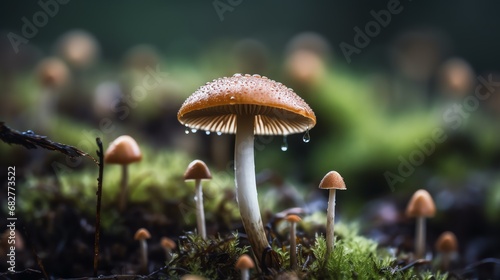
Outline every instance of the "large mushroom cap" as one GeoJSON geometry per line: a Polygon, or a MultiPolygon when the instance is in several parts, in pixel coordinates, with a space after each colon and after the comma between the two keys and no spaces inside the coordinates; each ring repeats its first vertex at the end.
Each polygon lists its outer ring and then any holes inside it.
{"type": "Polygon", "coordinates": [[[142,160],[142,155],[138,145],[136,141],[131,137],[127,135],[123,135],[114,140],[110,145],[106,151],[104,159],[106,163],[117,164],[128,164],[142,160]]]}
{"type": "Polygon", "coordinates": [[[344,181],[342,177],[338,172],[334,171],[329,171],[324,177],[321,181],[319,185],[320,190],[321,189],[331,189],[346,190],[346,186],[344,181]]]}
{"type": "Polygon", "coordinates": [[[200,160],[193,160],[188,166],[185,172],[184,177],[185,180],[209,179],[213,178],[208,168],[204,162],[200,160]]]}
{"type": "Polygon", "coordinates": [[[406,217],[434,217],[436,210],[435,205],[433,200],[429,193],[426,190],[420,189],[414,193],[407,206],[406,211],[406,217]]]}
{"type": "Polygon", "coordinates": [[[219,78],[201,87],[186,100],[178,112],[178,120],[187,126],[195,129],[232,134],[236,133],[236,115],[255,115],[255,122],[254,135],[285,135],[303,132],[314,127],[316,120],[315,114],[305,101],[295,94],[293,90],[280,83],[259,75],[246,75],[236,74],[231,77],[219,78]]]}

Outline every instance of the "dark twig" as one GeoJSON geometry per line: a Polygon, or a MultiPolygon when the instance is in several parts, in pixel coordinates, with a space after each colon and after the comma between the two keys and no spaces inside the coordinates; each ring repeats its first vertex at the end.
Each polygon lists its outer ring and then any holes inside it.
{"type": "Polygon", "coordinates": [[[97,160],[88,154],[72,146],[56,142],[50,140],[45,136],[35,134],[33,131],[29,130],[25,132],[21,132],[10,128],[6,126],[4,122],[0,122],[0,140],[8,144],[16,144],[21,145],[28,149],[37,149],[38,147],[49,150],[56,151],[60,152],[70,157],[78,157],[83,156],[91,158],[95,163],[98,163],[97,160]]]}
{"type": "Polygon", "coordinates": [[[103,154],[103,146],[100,138],[96,138],[96,142],[98,147],[97,153],[99,160],[99,173],[97,181],[98,181],[98,186],[96,194],[97,196],[96,214],[95,231],[94,254],[94,260],[93,265],[94,269],[93,276],[97,277],[98,262],[99,256],[99,250],[100,228],[100,223],[101,201],[102,194],[103,172],[104,165],[103,154]]]}
{"type": "Polygon", "coordinates": [[[32,254],[36,262],[44,276],[44,278],[48,280],[49,278],[49,277],[45,269],[43,264],[36,251],[35,247],[31,241],[32,241],[25,227],[23,227],[24,234],[25,234],[28,247],[30,247],[32,252],[32,254]]]}

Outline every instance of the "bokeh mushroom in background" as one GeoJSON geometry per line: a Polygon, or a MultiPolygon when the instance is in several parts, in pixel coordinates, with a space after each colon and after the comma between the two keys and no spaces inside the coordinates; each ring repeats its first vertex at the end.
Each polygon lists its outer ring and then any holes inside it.
{"type": "Polygon", "coordinates": [[[436,210],[434,202],[431,196],[427,191],[423,189],[419,189],[414,193],[409,202],[406,209],[405,213],[407,217],[412,218],[416,218],[415,245],[415,259],[425,258],[426,236],[426,218],[434,217],[436,210]]]}
{"type": "Polygon", "coordinates": [[[306,103],[289,88],[280,83],[259,75],[246,75],[236,74],[231,77],[225,77],[214,80],[201,87],[186,100],[178,112],[178,120],[188,128],[214,132],[236,134],[234,167],[237,192],[237,199],[243,224],[256,258],[260,261],[263,253],[269,246],[264,230],[257,196],[254,157],[254,135],[286,135],[310,130],[317,123],[314,113],[306,103]]]}
{"type": "Polygon", "coordinates": [[[456,254],[458,250],[458,244],[457,239],[454,233],[449,231],[446,231],[441,234],[437,240],[435,244],[436,251],[440,254],[440,270],[447,271],[450,267],[450,265],[456,254]]]}
{"type": "Polygon", "coordinates": [[[146,229],[145,228],[141,228],[136,231],[136,232],[133,239],[139,241],[140,245],[140,261],[139,272],[147,274],[148,272],[148,251],[147,242],[146,240],[151,238],[150,232],[146,229]]]}
{"type": "Polygon", "coordinates": [[[203,193],[201,184],[201,180],[207,180],[212,178],[210,171],[204,162],[200,160],[193,160],[188,166],[184,174],[184,180],[187,181],[191,180],[195,180],[195,197],[196,205],[197,227],[198,233],[204,240],[207,237],[206,230],[204,210],[203,201],[203,193]]]}
{"type": "Polygon", "coordinates": [[[39,122],[38,126],[42,132],[46,132],[51,127],[52,123],[55,119],[53,115],[56,110],[56,106],[62,90],[69,82],[70,74],[66,64],[61,59],[54,57],[50,57],[44,59],[38,63],[36,70],[36,74],[41,88],[41,92],[37,104],[38,107],[36,111],[38,112],[36,118],[39,122]]]}
{"type": "Polygon", "coordinates": [[[127,135],[124,135],[119,137],[112,142],[108,148],[105,153],[104,159],[105,163],[114,164],[120,164],[122,167],[122,173],[120,185],[120,190],[118,202],[118,208],[121,213],[126,209],[128,190],[127,191],[128,179],[128,165],[132,163],[140,161],[142,158],[142,154],[138,145],[136,141],[131,137],[127,135]]]}
{"type": "Polygon", "coordinates": [[[338,172],[334,171],[329,171],[324,177],[321,181],[319,185],[319,189],[325,189],[329,190],[329,194],[327,214],[326,237],[327,247],[327,251],[326,256],[328,257],[333,252],[334,248],[335,239],[334,234],[335,212],[335,208],[336,190],[346,190],[346,186],[344,181],[342,177],[338,172]]]}
{"type": "Polygon", "coordinates": [[[468,94],[472,92],[474,87],[475,81],[474,72],[472,68],[468,62],[463,59],[459,58],[451,58],[444,62],[440,67],[438,75],[439,83],[438,82],[439,91],[447,97],[455,100],[463,98],[468,94]]]}
{"type": "Polygon", "coordinates": [[[167,237],[162,237],[160,241],[160,244],[162,248],[163,248],[165,252],[166,262],[170,262],[170,261],[172,258],[172,250],[174,250],[177,246],[175,242],[171,239],[167,237]]]}
{"type": "Polygon", "coordinates": [[[254,268],[255,265],[252,259],[249,255],[245,254],[242,254],[238,259],[235,265],[236,269],[240,270],[241,274],[241,280],[248,280],[250,279],[249,274],[249,270],[253,268],[254,268]]]}
{"type": "Polygon", "coordinates": [[[331,47],[327,40],[319,34],[311,32],[304,32],[293,37],[290,41],[287,46],[285,62],[285,73],[292,86],[301,92],[304,91],[309,92],[311,88],[323,79],[326,73],[329,62],[331,59],[331,47]]]}
{"type": "Polygon", "coordinates": [[[290,268],[292,269],[296,269],[297,267],[297,262],[296,241],[296,227],[297,223],[301,221],[301,219],[298,215],[290,214],[292,215],[288,215],[285,219],[289,222],[290,226],[290,268]]]}
{"type": "Polygon", "coordinates": [[[93,35],[83,30],[73,30],[62,35],[57,45],[57,50],[61,57],[74,69],[78,71],[88,68],[96,61],[99,54],[99,44],[93,35]]]}

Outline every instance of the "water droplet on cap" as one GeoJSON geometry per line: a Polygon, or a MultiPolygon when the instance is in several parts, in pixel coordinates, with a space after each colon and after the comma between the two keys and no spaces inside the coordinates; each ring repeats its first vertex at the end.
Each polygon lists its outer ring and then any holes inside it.
{"type": "Polygon", "coordinates": [[[306,143],[310,142],[310,137],[309,130],[306,130],[306,131],[303,137],[303,142],[306,143]]]}
{"type": "Polygon", "coordinates": [[[192,133],[196,133],[197,131],[197,129],[196,128],[192,128],[191,131],[192,133]]]}
{"type": "Polygon", "coordinates": [[[219,136],[223,135],[222,134],[222,132],[218,131],[215,133],[219,136]]]}
{"type": "Polygon", "coordinates": [[[283,137],[283,142],[281,146],[281,150],[283,151],[287,151],[288,147],[288,145],[286,136],[283,137]]]}
{"type": "Polygon", "coordinates": [[[208,131],[205,131],[206,136],[207,135],[210,135],[211,132],[207,130],[208,131]]]}

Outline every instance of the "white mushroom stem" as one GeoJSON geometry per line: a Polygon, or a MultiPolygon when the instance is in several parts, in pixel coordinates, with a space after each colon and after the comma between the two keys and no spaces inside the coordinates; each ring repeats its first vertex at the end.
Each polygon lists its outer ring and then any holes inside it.
{"type": "Polygon", "coordinates": [[[206,234],[205,219],[203,201],[203,195],[201,183],[201,179],[196,179],[195,182],[196,186],[195,187],[196,194],[195,195],[196,207],[197,225],[198,233],[205,241],[206,237],[206,234]]]}
{"type": "Polygon", "coordinates": [[[443,252],[441,255],[441,270],[443,271],[447,271],[449,268],[452,257],[452,253],[450,252],[443,252]]]}
{"type": "Polygon", "coordinates": [[[243,224],[252,248],[257,259],[260,263],[264,250],[269,246],[265,233],[261,217],[256,186],[254,156],[254,121],[255,117],[252,115],[237,115],[237,127],[235,145],[235,180],[237,192],[237,200],[243,224]]]}
{"type": "Polygon", "coordinates": [[[334,244],[335,240],[334,235],[334,231],[335,209],[335,200],[336,190],[334,189],[330,189],[329,192],[329,196],[327,212],[327,226],[326,231],[327,253],[326,255],[328,258],[333,251],[334,249],[334,244]]]}
{"type": "Polygon", "coordinates": [[[148,273],[148,261],[147,248],[147,244],[146,239],[141,239],[140,241],[139,239],[140,245],[140,271],[143,273],[148,273]]]}
{"type": "Polygon", "coordinates": [[[297,267],[297,263],[296,244],[296,223],[294,222],[290,222],[290,265],[291,269],[296,269],[297,267]]]}
{"type": "Polygon", "coordinates": [[[119,202],[118,207],[119,211],[122,212],[125,210],[127,202],[127,195],[128,175],[128,164],[122,164],[122,174],[120,186],[119,202]]]}
{"type": "Polygon", "coordinates": [[[415,256],[418,260],[419,259],[423,258],[425,255],[425,244],[426,222],[425,217],[421,216],[423,217],[417,217],[416,219],[416,223],[415,244],[415,256]]]}
{"type": "Polygon", "coordinates": [[[244,268],[240,270],[241,272],[241,280],[249,280],[249,270],[248,268],[244,268]]]}

